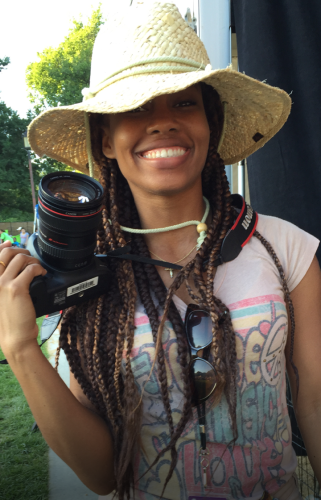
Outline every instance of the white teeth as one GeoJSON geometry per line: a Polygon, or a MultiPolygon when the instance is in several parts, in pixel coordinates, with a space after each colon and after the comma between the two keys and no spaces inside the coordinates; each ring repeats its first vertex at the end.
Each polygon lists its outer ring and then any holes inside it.
{"type": "Polygon", "coordinates": [[[180,156],[184,155],[186,151],[187,150],[179,148],[181,149],[169,149],[155,150],[147,153],[143,155],[144,157],[149,159],[156,158],[164,158],[180,156]]]}

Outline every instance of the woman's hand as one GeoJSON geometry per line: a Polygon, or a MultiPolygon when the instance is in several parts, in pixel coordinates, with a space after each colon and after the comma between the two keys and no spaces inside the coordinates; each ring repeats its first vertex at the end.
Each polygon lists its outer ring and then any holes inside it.
{"type": "Polygon", "coordinates": [[[47,271],[41,266],[38,260],[30,256],[29,251],[12,247],[10,242],[6,242],[0,246],[0,345],[6,357],[23,351],[36,342],[38,330],[35,311],[29,293],[29,288],[30,284],[35,277],[41,275],[45,275],[47,271]]]}

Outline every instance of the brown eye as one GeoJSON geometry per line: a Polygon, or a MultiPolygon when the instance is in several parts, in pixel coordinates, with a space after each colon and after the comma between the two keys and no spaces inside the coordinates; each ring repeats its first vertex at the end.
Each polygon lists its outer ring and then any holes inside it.
{"type": "Polygon", "coordinates": [[[139,107],[129,111],[129,113],[139,113],[147,110],[142,106],[139,107]]]}
{"type": "Polygon", "coordinates": [[[194,101],[190,100],[184,100],[186,101],[182,101],[175,105],[177,106],[174,107],[187,107],[192,106],[196,104],[194,101]]]}
{"type": "Polygon", "coordinates": [[[138,113],[146,111],[148,111],[150,108],[152,101],[149,101],[144,104],[134,109],[129,111],[129,113],[138,113]]]}

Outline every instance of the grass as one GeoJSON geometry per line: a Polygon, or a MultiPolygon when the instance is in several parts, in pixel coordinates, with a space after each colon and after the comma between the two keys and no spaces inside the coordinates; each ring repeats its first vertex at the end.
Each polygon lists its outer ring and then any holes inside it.
{"type": "MultiPolygon", "coordinates": [[[[39,430],[35,432],[31,431],[34,419],[19,384],[8,365],[0,365],[0,500],[48,500],[49,494],[49,476],[48,447],[39,430]]],[[[42,349],[47,358],[46,343],[42,349]]],[[[40,328],[43,318],[39,318],[37,322],[40,328]]],[[[0,348],[0,359],[4,358],[0,348]]]]}

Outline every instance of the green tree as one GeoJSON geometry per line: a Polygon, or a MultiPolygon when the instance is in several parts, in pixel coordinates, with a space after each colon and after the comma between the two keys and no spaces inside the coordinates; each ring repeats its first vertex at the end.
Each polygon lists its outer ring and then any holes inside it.
{"type": "Polygon", "coordinates": [[[70,105],[81,101],[82,97],[81,90],[89,85],[90,73],[90,65],[93,45],[100,26],[103,22],[100,7],[96,10],[94,10],[86,26],[80,21],[73,20],[73,25],[63,42],[56,48],[49,47],[42,52],[37,54],[41,61],[33,62],[28,66],[26,76],[27,85],[30,91],[29,96],[30,102],[34,104],[34,109],[37,114],[42,111],[51,107],[62,105],[70,105]]]}
{"type": "Polygon", "coordinates": [[[10,62],[10,61],[9,57],[6,57],[3,59],[0,58],[0,73],[10,62]]]}
{"type": "Polygon", "coordinates": [[[29,172],[26,152],[23,147],[22,134],[25,130],[29,122],[29,119],[21,119],[18,114],[4,103],[0,100],[0,219],[3,220],[10,218],[12,210],[27,212],[32,215],[33,210],[31,193],[29,172]]]}
{"type": "MultiPolygon", "coordinates": [[[[81,89],[89,86],[91,56],[94,42],[100,26],[103,22],[100,8],[93,12],[86,26],[80,21],[74,20],[72,27],[62,43],[55,49],[50,47],[39,55],[40,61],[32,63],[27,67],[27,84],[30,90],[29,99],[34,105],[34,109],[28,113],[27,119],[21,119],[17,113],[0,101],[0,220],[33,220],[32,200],[27,155],[22,143],[22,134],[32,119],[42,111],[54,106],[73,104],[82,100],[81,89]]],[[[52,171],[73,169],[48,157],[38,158],[32,152],[31,157],[35,188],[37,189],[41,178],[52,171]]],[[[0,72],[10,63],[10,58],[0,59],[0,72]]]]}
{"type": "MultiPolygon", "coordinates": [[[[29,111],[26,119],[20,118],[17,112],[7,106],[4,102],[0,100],[0,221],[20,221],[33,219],[33,211],[28,157],[23,145],[22,135],[31,121],[37,115],[29,111]]],[[[41,177],[49,172],[67,168],[62,164],[50,159],[35,158],[32,154],[32,167],[35,186],[37,191],[41,177]]],[[[0,71],[10,63],[10,58],[0,59],[0,71]]]]}

